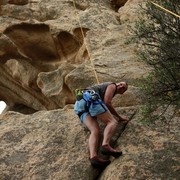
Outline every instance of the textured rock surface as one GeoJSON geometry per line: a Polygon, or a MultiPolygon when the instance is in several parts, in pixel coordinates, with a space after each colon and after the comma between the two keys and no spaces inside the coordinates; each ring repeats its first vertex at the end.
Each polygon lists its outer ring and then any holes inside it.
{"type": "Polygon", "coordinates": [[[0,179],[30,179],[39,180],[51,179],[55,180],[74,179],[90,180],[101,179],[179,179],[179,146],[178,138],[179,132],[178,117],[168,120],[164,123],[158,122],[155,127],[140,123],[141,115],[138,107],[143,104],[143,98],[137,83],[142,77],[147,75],[150,69],[135,57],[136,47],[125,43],[130,35],[127,29],[129,23],[133,24],[139,10],[138,6],[143,0],[114,1],[106,0],[102,1],[88,0],[65,1],[59,0],[1,0],[0,5],[0,99],[6,102],[8,106],[5,113],[0,116],[0,179]],[[123,80],[128,81],[129,89],[124,95],[115,97],[113,103],[118,111],[128,116],[131,120],[127,126],[120,124],[112,142],[115,146],[123,149],[123,156],[117,159],[111,158],[112,163],[103,171],[93,169],[90,165],[88,159],[87,141],[89,133],[79,122],[73,111],[74,95],[74,90],[97,82],[93,68],[95,68],[99,82],[108,81],[113,81],[117,82],[123,80]]]}
{"type": "Polygon", "coordinates": [[[43,180],[48,179],[56,179],[58,180],[69,179],[73,180],[78,179],[86,180],[103,179],[174,179],[178,179],[179,175],[179,152],[178,119],[174,119],[171,121],[170,130],[167,131],[166,125],[161,123],[158,127],[153,127],[141,124],[138,120],[139,118],[139,113],[135,114],[136,110],[134,107],[129,108],[117,109],[132,118],[122,135],[121,134],[124,125],[120,123],[117,132],[113,139],[113,141],[117,148],[121,148],[123,152],[123,156],[117,159],[111,158],[111,164],[103,171],[93,169],[90,165],[88,157],[87,143],[89,132],[80,125],[78,118],[74,115],[73,106],[68,106],[62,109],[47,111],[40,111],[30,115],[24,115],[13,112],[6,113],[0,120],[0,125],[1,129],[0,134],[0,153],[0,174],[1,179],[39,179],[43,180]]]}
{"type": "MultiPolygon", "coordinates": [[[[1,34],[0,53],[0,66],[1,70],[0,87],[0,99],[5,101],[11,110],[17,110],[17,107],[24,107],[24,113],[27,113],[26,109],[32,109],[32,111],[62,108],[66,105],[74,102],[74,89],[98,82],[97,81],[94,74],[92,63],[94,63],[99,82],[108,81],[114,81],[127,80],[129,84],[133,86],[138,79],[145,74],[148,69],[142,63],[138,62],[134,54],[135,48],[131,45],[124,45],[129,35],[127,29],[126,24],[121,24],[119,13],[115,12],[110,1],[94,2],[96,1],[75,1],[75,5],[72,1],[50,1],[13,1],[3,1],[1,6],[0,29],[1,34]]],[[[132,98],[131,105],[136,104],[141,100],[132,98]]]]}
{"type": "Polygon", "coordinates": [[[123,157],[113,161],[113,163],[109,165],[107,169],[102,173],[100,178],[101,180],[106,179],[179,179],[179,157],[180,153],[179,148],[179,126],[178,124],[179,118],[175,118],[171,120],[169,132],[165,124],[161,122],[158,126],[149,126],[142,124],[138,121],[139,116],[136,116],[128,125],[126,129],[118,140],[117,144],[124,150],[124,155],[123,157]]]}

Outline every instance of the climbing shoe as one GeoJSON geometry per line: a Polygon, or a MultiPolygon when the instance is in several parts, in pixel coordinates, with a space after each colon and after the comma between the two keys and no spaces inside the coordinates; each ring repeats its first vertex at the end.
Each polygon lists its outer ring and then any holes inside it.
{"type": "Polygon", "coordinates": [[[104,168],[110,164],[112,162],[109,160],[105,160],[100,158],[96,156],[92,157],[94,158],[90,158],[91,165],[96,168],[104,168]]]}
{"type": "Polygon", "coordinates": [[[108,145],[103,145],[101,148],[101,153],[104,155],[111,155],[116,158],[117,158],[122,155],[122,151],[117,151],[108,145]]]}

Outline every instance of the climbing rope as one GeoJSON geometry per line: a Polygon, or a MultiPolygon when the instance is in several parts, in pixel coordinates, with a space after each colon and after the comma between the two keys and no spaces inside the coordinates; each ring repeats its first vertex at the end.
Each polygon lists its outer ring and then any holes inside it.
{"type": "Polygon", "coordinates": [[[87,50],[89,60],[90,60],[94,74],[97,82],[99,85],[99,82],[95,67],[93,61],[91,57],[90,52],[88,48],[84,33],[82,27],[79,15],[77,11],[76,4],[75,5],[75,0],[73,0],[73,4],[75,9],[76,16],[78,20],[78,21],[81,31],[84,41],[84,44],[87,50]]]}
{"type": "MultiPolygon", "coordinates": [[[[92,67],[97,83],[99,84],[99,82],[95,67],[93,61],[91,57],[90,52],[88,48],[84,33],[82,27],[80,19],[76,6],[75,0],[73,0],[73,4],[75,9],[76,16],[78,20],[78,21],[81,31],[84,41],[84,44],[87,50],[89,60],[90,60],[92,67]]],[[[152,4],[158,7],[171,14],[179,18],[180,18],[180,16],[163,7],[153,2],[151,2],[152,4]]]]}
{"type": "Polygon", "coordinates": [[[167,9],[153,2],[150,2],[153,4],[158,7],[171,14],[179,18],[180,18],[180,15],[178,15],[167,9]]]}

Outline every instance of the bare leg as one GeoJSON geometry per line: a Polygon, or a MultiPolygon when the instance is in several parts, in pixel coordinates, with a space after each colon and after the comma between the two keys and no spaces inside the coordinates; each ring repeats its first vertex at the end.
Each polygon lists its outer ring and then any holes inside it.
{"type": "Polygon", "coordinates": [[[114,134],[116,130],[116,128],[118,124],[118,122],[116,120],[109,111],[106,111],[106,112],[97,116],[99,118],[106,124],[106,126],[104,130],[104,136],[101,149],[101,153],[105,155],[111,155],[115,157],[116,158],[117,158],[122,155],[122,152],[120,151],[118,151],[114,149],[109,145],[110,143],[111,138],[114,134]]]}
{"type": "Polygon", "coordinates": [[[91,165],[96,168],[104,168],[108,165],[109,165],[111,161],[109,160],[104,160],[100,158],[98,158],[97,154],[97,150],[99,141],[100,131],[99,125],[96,120],[95,120],[89,115],[87,115],[84,123],[85,123],[86,127],[87,126],[91,133],[89,139],[89,143],[90,159],[91,165]]]}
{"type": "Polygon", "coordinates": [[[97,116],[100,119],[106,124],[106,126],[104,130],[104,136],[103,140],[102,145],[109,145],[111,137],[113,136],[116,130],[116,128],[118,124],[118,123],[109,111],[106,111],[106,112],[97,116]]]}
{"type": "Polygon", "coordinates": [[[90,158],[97,156],[97,150],[99,141],[100,131],[99,125],[96,120],[95,120],[89,115],[87,115],[84,124],[85,122],[85,124],[90,131],[91,133],[89,137],[89,144],[90,158]]]}

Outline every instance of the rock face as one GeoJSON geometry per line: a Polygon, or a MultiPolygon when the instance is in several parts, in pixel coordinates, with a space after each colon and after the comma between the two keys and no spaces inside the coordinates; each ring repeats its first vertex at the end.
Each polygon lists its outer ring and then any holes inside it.
{"type": "Polygon", "coordinates": [[[136,48],[134,44],[129,45],[125,43],[130,35],[127,28],[136,18],[139,10],[138,5],[143,0],[113,1],[108,0],[100,1],[89,0],[85,1],[79,0],[73,1],[51,0],[1,0],[0,6],[0,99],[6,102],[7,108],[0,117],[0,179],[53,179],[57,180],[66,179],[80,179],[84,180],[105,179],[178,179],[179,171],[178,159],[179,155],[178,144],[178,117],[171,120],[170,126],[164,127],[168,124],[160,124],[156,127],[144,125],[138,120],[142,117],[138,107],[143,104],[143,97],[137,85],[138,81],[149,72],[150,68],[138,60],[135,54],[136,48]],[[80,122],[73,112],[74,92],[75,88],[83,88],[95,83],[105,81],[127,81],[129,85],[128,91],[122,96],[115,96],[113,102],[118,111],[128,116],[131,120],[127,126],[120,124],[112,142],[114,146],[122,148],[124,155],[117,159],[111,159],[112,163],[103,171],[93,169],[89,164],[88,157],[87,143],[89,132],[81,126],[80,122]]]}
{"type": "MultiPolygon", "coordinates": [[[[1,7],[0,46],[1,50],[0,57],[1,78],[0,79],[0,100],[4,100],[8,105],[10,110],[16,110],[22,108],[21,112],[27,113],[42,110],[48,110],[62,108],[67,104],[74,104],[74,90],[79,87],[85,87],[90,84],[97,83],[94,72],[97,72],[98,82],[109,81],[115,81],[126,80],[129,84],[133,86],[135,81],[145,74],[148,69],[141,63],[137,61],[134,55],[133,45],[124,45],[129,35],[127,31],[126,24],[121,24],[119,14],[114,11],[109,1],[100,2],[88,1],[84,2],[78,1],[73,2],[67,1],[3,1],[1,7]]],[[[132,104],[138,102],[133,100],[132,104]]]]}
{"type": "Polygon", "coordinates": [[[50,179],[60,180],[67,179],[71,180],[80,179],[92,180],[97,179],[101,180],[108,179],[113,179],[117,180],[122,179],[178,179],[179,175],[178,166],[179,168],[179,152],[178,119],[173,119],[171,122],[170,130],[169,132],[163,123],[156,127],[153,127],[141,124],[138,120],[140,118],[134,108],[130,108],[116,109],[120,112],[124,112],[131,120],[126,127],[125,131],[121,135],[124,125],[120,123],[117,132],[113,139],[117,148],[121,148],[123,152],[123,156],[117,159],[111,158],[111,164],[103,171],[97,170],[91,167],[88,158],[87,142],[89,134],[89,132],[80,125],[78,118],[74,114],[72,105],[63,109],[47,111],[40,111],[30,115],[23,115],[19,113],[11,112],[6,113],[0,120],[0,125],[1,129],[0,134],[0,175],[1,179],[39,179],[43,180],[50,179]]]}

